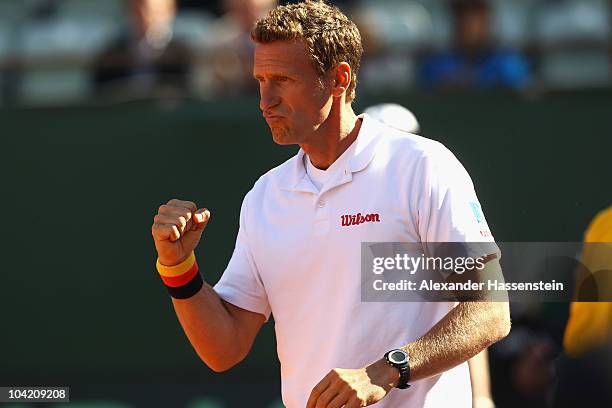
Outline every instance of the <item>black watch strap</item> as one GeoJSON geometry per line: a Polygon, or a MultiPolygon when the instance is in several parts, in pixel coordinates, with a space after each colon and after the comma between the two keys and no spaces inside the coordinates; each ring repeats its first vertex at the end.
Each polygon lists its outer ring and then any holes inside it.
{"type": "Polygon", "coordinates": [[[392,350],[384,354],[385,361],[390,365],[395,368],[397,368],[400,374],[400,378],[396,388],[402,389],[406,389],[410,387],[409,381],[410,379],[410,370],[409,361],[407,361],[402,364],[395,363],[389,359],[389,354],[397,350],[392,350]]]}
{"type": "Polygon", "coordinates": [[[405,364],[407,365],[400,367],[396,367],[399,369],[400,373],[400,379],[396,387],[400,389],[405,389],[410,388],[410,384],[408,383],[410,376],[410,369],[408,364],[405,364]]]}

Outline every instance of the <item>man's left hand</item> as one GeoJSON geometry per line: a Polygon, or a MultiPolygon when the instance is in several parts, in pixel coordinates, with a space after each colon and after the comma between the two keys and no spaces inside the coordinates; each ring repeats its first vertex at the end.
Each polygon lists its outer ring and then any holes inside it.
{"type": "Polygon", "coordinates": [[[363,407],[374,404],[384,398],[388,393],[399,381],[399,371],[382,359],[364,368],[354,369],[346,369],[336,368],[331,370],[313,389],[308,400],[306,408],[352,408],[363,407]]]}

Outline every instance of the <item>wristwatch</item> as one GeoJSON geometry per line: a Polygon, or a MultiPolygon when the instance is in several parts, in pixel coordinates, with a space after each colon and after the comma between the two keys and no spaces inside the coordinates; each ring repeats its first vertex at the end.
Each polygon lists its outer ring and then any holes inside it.
{"type": "Polygon", "coordinates": [[[401,349],[394,349],[385,353],[384,357],[387,363],[393,367],[398,369],[400,373],[400,379],[396,387],[400,389],[406,389],[410,387],[408,383],[410,376],[409,355],[401,349]]]}

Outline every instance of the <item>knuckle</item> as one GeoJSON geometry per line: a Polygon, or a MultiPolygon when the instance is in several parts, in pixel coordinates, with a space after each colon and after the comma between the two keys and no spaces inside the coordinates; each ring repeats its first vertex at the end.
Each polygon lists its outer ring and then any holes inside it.
{"type": "Polygon", "coordinates": [[[162,214],[168,211],[170,206],[167,204],[162,204],[158,209],[158,213],[162,214]]]}
{"type": "Polygon", "coordinates": [[[163,235],[165,231],[165,226],[157,223],[154,223],[151,229],[151,232],[154,238],[157,238],[163,235]]]}

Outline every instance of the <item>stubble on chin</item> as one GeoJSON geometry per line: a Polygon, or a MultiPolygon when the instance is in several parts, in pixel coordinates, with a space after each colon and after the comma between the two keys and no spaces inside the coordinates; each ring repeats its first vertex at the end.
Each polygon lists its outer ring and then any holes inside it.
{"type": "Polygon", "coordinates": [[[278,144],[280,145],[291,144],[291,143],[288,131],[286,129],[278,127],[274,127],[270,129],[272,134],[273,141],[278,144]]]}

